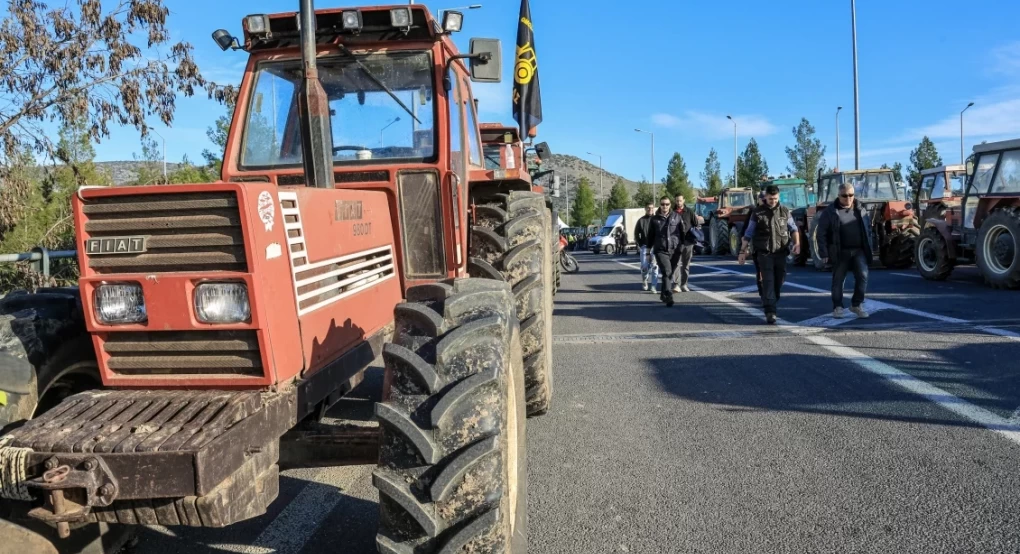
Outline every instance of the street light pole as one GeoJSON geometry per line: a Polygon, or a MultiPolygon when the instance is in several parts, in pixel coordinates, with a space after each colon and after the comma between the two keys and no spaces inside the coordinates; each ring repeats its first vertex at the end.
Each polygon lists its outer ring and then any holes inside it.
{"type": "Polygon", "coordinates": [[[149,129],[154,133],[161,138],[162,142],[162,151],[163,179],[165,184],[167,181],[167,174],[166,151],[166,141],[164,137],[159,133],[153,129],[149,129]]]}
{"type": "Polygon", "coordinates": [[[384,131],[390,126],[400,121],[400,117],[398,116],[392,121],[384,126],[380,130],[380,147],[384,147],[384,131]]]}
{"type": "Polygon", "coordinates": [[[589,152],[588,151],[588,155],[596,156],[599,158],[600,180],[600,186],[601,206],[600,215],[604,216],[605,208],[605,202],[603,182],[603,177],[604,173],[602,167],[602,155],[589,152]]]}
{"type": "Polygon", "coordinates": [[[653,190],[653,200],[655,199],[657,192],[657,183],[655,179],[655,175],[654,142],[654,132],[644,131],[640,129],[635,129],[636,132],[645,133],[649,134],[651,138],[651,179],[653,190]]]}
{"type": "Polygon", "coordinates": [[[733,116],[727,115],[726,117],[733,122],[734,128],[734,188],[737,188],[738,184],[738,168],[737,145],[737,124],[736,120],[731,117],[733,116]]]}
{"type": "Polygon", "coordinates": [[[968,109],[974,105],[974,102],[970,102],[960,113],[960,137],[961,165],[965,163],[964,138],[963,113],[968,109]]]}
{"type": "Polygon", "coordinates": [[[859,114],[858,74],[857,50],[856,39],[856,19],[855,0],[851,0],[852,30],[853,66],[854,94],[855,143],[855,170],[860,170],[860,137],[859,114]]]}
{"type": "Polygon", "coordinates": [[[838,105],[836,115],[836,170],[839,171],[839,153],[840,145],[839,122],[839,114],[842,108],[842,107],[838,105]]]}

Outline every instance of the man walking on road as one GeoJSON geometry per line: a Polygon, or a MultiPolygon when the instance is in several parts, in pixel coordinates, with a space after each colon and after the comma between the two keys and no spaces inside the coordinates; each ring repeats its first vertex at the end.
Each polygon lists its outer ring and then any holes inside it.
{"type": "Polygon", "coordinates": [[[673,262],[673,292],[689,292],[690,290],[687,284],[690,273],[690,265],[693,257],[694,247],[697,242],[691,230],[699,226],[695,212],[685,208],[685,196],[677,195],[675,199],[675,212],[680,215],[683,226],[683,232],[681,239],[680,254],[673,262]],[[679,264],[680,271],[676,272],[679,264]]]}
{"type": "Polygon", "coordinates": [[[792,238],[792,253],[796,255],[800,249],[798,228],[788,208],[779,203],[779,189],[774,184],[765,188],[765,204],[757,206],[752,214],[742,240],[742,245],[738,260],[741,265],[745,263],[749,241],[754,247],[754,253],[757,269],[761,277],[760,293],[767,324],[776,324],[776,312],[782,286],[785,280],[787,255],[791,253],[790,243],[792,238]]]}
{"type": "Polygon", "coordinates": [[[654,217],[654,203],[648,203],[645,207],[645,215],[638,220],[635,227],[635,241],[638,246],[641,266],[642,284],[643,290],[649,291],[649,282],[651,282],[651,291],[656,292],[658,285],[658,266],[653,259],[652,252],[651,232],[652,228],[652,221],[654,217]]]}
{"type": "Polygon", "coordinates": [[[832,277],[831,294],[833,306],[833,318],[844,318],[843,291],[848,269],[853,271],[855,284],[850,310],[860,318],[867,318],[868,314],[863,308],[868,279],[868,267],[873,254],[871,239],[871,222],[868,214],[861,203],[855,199],[855,192],[853,184],[845,183],[839,187],[839,198],[827,207],[819,217],[817,225],[819,255],[826,264],[832,259],[832,277]]]}
{"type": "Polygon", "coordinates": [[[660,298],[669,308],[674,304],[672,292],[689,291],[686,283],[688,275],[681,274],[681,280],[676,289],[671,288],[673,284],[673,275],[679,264],[683,273],[685,267],[689,273],[690,258],[693,254],[693,239],[689,237],[690,231],[697,223],[692,210],[684,210],[674,211],[670,209],[670,199],[664,196],[660,200],[660,209],[656,214],[651,225],[653,250],[662,276],[660,298]],[[680,263],[686,255],[686,263],[680,263]]]}

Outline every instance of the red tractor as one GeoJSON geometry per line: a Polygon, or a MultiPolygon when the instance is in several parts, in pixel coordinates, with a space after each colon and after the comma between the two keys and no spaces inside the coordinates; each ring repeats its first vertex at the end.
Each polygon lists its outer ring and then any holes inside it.
{"type": "MultiPolygon", "coordinates": [[[[73,203],[81,272],[80,301],[89,340],[61,364],[88,357],[98,370],[103,390],[78,392],[32,420],[9,422],[0,441],[0,509],[53,524],[66,537],[70,524],[107,523],[222,527],[263,514],[278,493],[281,450],[293,466],[378,462],[372,479],[380,495],[380,552],[526,551],[526,416],[547,412],[551,403],[552,227],[545,199],[524,181],[473,179],[485,166],[471,82],[498,82],[502,66],[498,41],[473,39],[470,54],[459,53],[451,37],[464,18],[454,10],[437,22],[423,5],[314,10],[311,0],[301,0],[300,12],[245,16],[241,41],[222,29],[213,35],[223,49],[244,50],[249,56],[227,142],[221,180],[211,184],[83,188],[73,203]],[[360,381],[367,366],[380,355],[386,365],[376,432],[334,430],[324,458],[295,460],[287,438],[317,420],[360,381]]],[[[40,369],[34,362],[14,385],[6,372],[5,387],[30,390],[40,369]]],[[[13,327],[28,338],[48,331],[13,327]]]]}
{"type": "Polygon", "coordinates": [[[921,182],[915,194],[915,206],[922,222],[933,218],[943,220],[947,211],[959,207],[963,197],[967,177],[965,165],[945,165],[921,171],[921,182]]]}
{"type": "Polygon", "coordinates": [[[867,169],[836,172],[823,175],[820,169],[817,186],[818,202],[816,206],[810,207],[807,213],[811,256],[816,268],[821,270],[826,267],[818,253],[817,220],[819,214],[833,202],[837,201],[840,185],[851,184],[855,187],[856,200],[860,201],[870,216],[872,228],[872,243],[883,267],[901,269],[909,267],[913,262],[913,253],[920,230],[911,201],[901,198],[895,183],[894,174],[891,169],[867,169]]]}
{"type": "MultiPolygon", "coordinates": [[[[697,197],[695,204],[695,212],[699,219],[699,223],[703,225],[710,220],[711,214],[716,211],[718,204],[718,197],[697,197]]],[[[705,241],[701,253],[707,255],[712,253],[710,241],[705,241]]]]}
{"type": "Polygon", "coordinates": [[[987,284],[995,288],[1013,289],[1020,288],[1020,181],[1020,139],[1005,141],[975,145],[966,165],[967,180],[962,199],[958,204],[948,206],[943,214],[926,219],[916,250],[918,272],[927,280],[945,280],[957,264],[971,261],[976,262],[987,284]]]}
{"type": "Polygon", "coordinates": [[[712,254],[736,256],[739,251],[741,238],[755,203],[753,189],[749,188],[727,188],[720,193],[718,207],[714,212],[710,212],[711,217],[706,223],[709,227],[708,243],[712,254]]]}

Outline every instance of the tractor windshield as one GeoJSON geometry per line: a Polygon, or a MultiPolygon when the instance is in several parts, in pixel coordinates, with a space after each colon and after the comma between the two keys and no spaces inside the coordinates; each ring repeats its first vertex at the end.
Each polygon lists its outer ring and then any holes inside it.
{"type": "Polygon", "coordinates": [[[503,147],[498,144],[484,144],[483,149],[484,165],[486,170],[495,170],[501,168],[501,156],[503,147]]]}
{"type": "MultiPolygon", "coordinates": [[[[382,160],[423,161],[435,158],[435,145],[433,78],[434,68],[429,52],[395,52],[391,51],[354,55],[364,68],[345,56],[319,58],[319,76],[329,100],[335,164],[378,162],[382,160]],[[411,114],[391,96],[389,90],[409,108],[411,114]]],[[[246,119],[240,161],[242,167],[274,168],[301,165],[302,159],[298,112],[297,108],[302,82],[301,60],[276,61],[258,64],[246,119]]]]}
{"type": "Polygon", "coordinates": [[[730,192],[726,195],[728,206],[732,208],[740,208],[754,204],[753,195],[750,191],[741,191],[739,192],[730,192]]]}
{"type": "Polygon", "coordinates": [[[806,188],[802,186],[794,186],[792,187],[780,187],[780,196],[779,200],[782,205],[790,209],[798,209],[808,207],[808,198],[806,188]]]}
{"type": "Polygon", "coordinates": [[[896,190],[892,172],[880,172],[872,173],[859,174],[845,175],[846,183],[853,183],[857,198],[859,201],[881,201],[898,200],[899,196],[896,190]]]}
{"type": "Polygon", "coordinates": [[[952,196],[963,196],[966,185],[967,176],[965,170],[954,171],[949,172],[952,196]]]}
{"type": "Polygon", "coordinates": [[[700,202],[702,203],[697,203],[695,211],[696,215],[701,215],[702,217],[706,217],[717,209],[718,202],[700,202]]]}

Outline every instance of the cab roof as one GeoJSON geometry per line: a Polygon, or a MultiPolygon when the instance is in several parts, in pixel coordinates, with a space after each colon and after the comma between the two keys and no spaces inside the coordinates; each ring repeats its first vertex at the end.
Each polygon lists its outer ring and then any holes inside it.
{"type": "Polygon", "coordinates": [[[872,169],[844,170],[831,172],[822,174],[822,178],[823,177],[842,174],[860,174],[871,173],[890,172],[894,171],[890,168],[874,168],[872,169]]]}
{"type": "MultiPolygon", "coordinates": [[[[421,41],[435,41],[443,35],[439,33],[439,25],[425,6],[421,4],[320,9],[315,11],[317,44],[335,43],[341,36],[346,44],[388,41],[410,42],[421,41]],[[409,8],[411,12],[411,27],[406,29],[394,28],[390,19],[390,10],[395,8],[409,8]],[[362,29],[357,33],[343,29],[342,16],[344,11],[358,10],[362,18],[362,29]]],[[[251,34],[243,19],[245,49],[249,51],[268,50],[299,46],[298,12],[283,12],[268,15],[269,25],[268,33],[251,34]]]]}
{"type": "Polygon", "coordinates": [[[973,153],[980,153],[992,151],[1007,150],[1020,149],[1020,139],[1013,139],[1009,140],[974,145],[973,149],[973,153]]]}
{"type": "Polygon", "coordinates": [[[499,123],[480,123],[479,126],[482,142],[487,143],[499,142],[508,144],[519,142],[520,138],[519,129],[516,127],[506,125],[499,123]],[[510,135],[509,138],[505,135],[510,135]]]}
{"type": "Polygon", "coordinates": [[[966,166],[957,164],[951,165],[944,165],[927,169],[920,171],[921,175],[926,175],[935,174],[952,171],[964,171],[966,166]]]}
{"type": "Polygon", "coordinates": [[[807,181],[803,179],[795,178],[786,178],[782,179],[774,179],[766,181],[765,185],[806,185],[807,181]]]}

